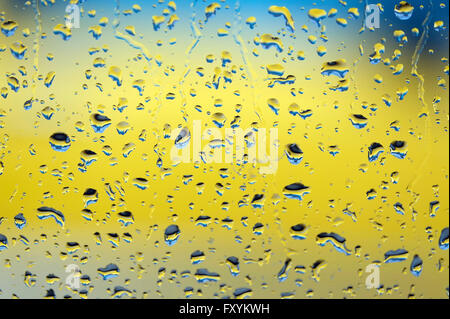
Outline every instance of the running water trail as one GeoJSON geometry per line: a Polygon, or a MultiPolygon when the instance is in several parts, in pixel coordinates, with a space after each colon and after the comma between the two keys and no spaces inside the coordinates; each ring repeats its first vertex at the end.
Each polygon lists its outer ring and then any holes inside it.
{"type": "MultiPolygon", "coordinates": [[[[355,99],[358,99],[359,95],[358,84],[356,80],[357,73],[359,64],[364,54],[363,53],[363,43],[365,43],[364,39],[359,45],[359,52],[358,57],[353,63],[353,68],[352,72],[351,79],[353,82],[354,91],[355,99]]],[[[368,7],[368,0],[365,0],[363,9],[364,15],[361,28],[361,33],[365,31],[366,27],[367,16],[367,12],[366,8],[368,7]]],[[[353,109],[353,104],[349,106],[353,109]]]]}
{"type": "Polygon", "coordinates": [[[193,10],[190,23],[191,31],[191,35],[193,39],[191,43],[187,48],[185,52],[186,59],[185,64],[185,69],[179,82],[179,91],[181,96],[182,104],[182,111],[184,121],[188,123],[189,116],[186,112],[185,108],[187,104],[187,101],[185,93],[185,81],[191,70],[191,57],[194,50],[196,48],[202,37],[202,34],[198,27],[196,23],[197,12],[196,8],[197,0],[195,0],[189,5],[193,10]]]}
{"type": "Polygon", "coordinates": [[[252,98],[253,98],[252,104],[253,104],[254,111],[260,120],[265,121],[260,117],[261,112],[260,108],[257,102],[257,89],[255,84],[256,82],[256,74],[253,70],[251,63],[248,57],[248,51],[243,39],[241,35],[242,29],[242,24],[241,5],[239,0],[236,0],[235,7],[235,14],[233,23],[234,27],[233,37],[236,43],[239,46],[242,59],[247,70],[247,74],[250,81],[250,86],[252,89],[253,94],[252,98]]]}
{"type": "MultiPolygon", "coordinates": [[[[256,72],[254,72],[252,65],[248,56],[248,50],[241,35],[243,22],[242,24],[241,5],[240,0],[236,0],[234,12],[235,14],[233,23],[234,29],[233,36],[234,40],[240,49],[241,57],[247,70],[247,74],[252,92],[252,98],[253,110],[258,117],[261,123],[265,128],[269,129],[267,122],[261,116],[262,112],[257,101],[257,91],[260,89],[256,87],[257,79],[256,72]]],[[[278,211],[277,209],[276,212],[273,216],[273,224],[278,226],[276,232],[283,247],[284,252],[288,257],[290,249],[287,246],[286,240],[283,234],[282,226],[278,211]]],[[[272,194],[278,194],[280,187],[276,180],[276,171],[270,178],[266,175],[270,180],[266,182],[272,194]]],[[[277,159],[279,162],[278,154],[279,150],[278,148],[277,159]]],[[[258,131],[258,138],[260,138],[259,133],[258,131]]],[[[278,141],[276,141],[277,145],[278,141]]]]}
{"type": "Polygon", "coordinates": [[[115,17],[115,21],[113,23],[113,27],[115,34],[115,38],[122,40],[128,44],[131,47],[140,51],[151,66],[151,62],[152,58],[149,51],[146,46],[142,43],[131,38],[131,36],[122,33],[117,29],[120,23],[120,1],[116,0],[116,6],[114,12],[115,17]]]}
{"type": "Polygon", "coordinates": [[[32,99],[36,99],[36,91],[37,81],[39,69],[39,59],[40,41],[40,37],[42,33],[42,29],[41,14],[39,6],[39,1],[41,0],[36,0],[33,2],[33,6],[35,14],[34,17],[36,25],[36,30],[35,28],[36,35],[35,39],[33,43],[34,60],[33,64],[34,72],[32,83],[32,91],[33,95],[32,99]]]}
{"type": "MultiPolygon", "coordinates": [[[[154,66],[153,59],[148,49],[145,44],[134,39],[130,36],[123,33],[118,30],[120,23],[120,0],[116,0],[114,12],[115,20],[113,21],[113,25],[114,35],[116,39],[124,41],[128,45],[132,48],[138,50],[144,57],[148,63],[150,67],[148,78],[151,79],[157,78],[153,76],[154,66]]],[[[156,111],[152,113],[152,123],[155,123],[160,110],[162,106],[162,91],[161,86],[157,83],[153,83],[154,86],[158,88],[158,94],[156,95],[156,99],[158,102],[158,106],[156,111]]],[[[121,88],[124,90],[124,87],[121,88]]]]}
{"type": "Polygon", "coordinates": [[[421,103],[422,109],[419,114],[426,114],[425,119],[425,133],[424,140],[427,145],[425,152],[425,156],[420,165],[418,169],[416,169],[414,177],[408,185],[408,189],[411,189],[415,184],[420,176],[421,173],[429,160],[431,154],[432,146],[432,139],[430,120],[430,110],[428,104],[425,100],[425,96],[424,77],[418,71],[418,65],[421,54],[426,44],[429,37],[429,24],[433,7],[432,0],[429,0],[429,9],[427,14],[422,24],[423,30],[422,34],[416,46],[415,51],[412,58],[412,66],[411,75],[416,77],[418,80],[418,97],[421,103]]]}

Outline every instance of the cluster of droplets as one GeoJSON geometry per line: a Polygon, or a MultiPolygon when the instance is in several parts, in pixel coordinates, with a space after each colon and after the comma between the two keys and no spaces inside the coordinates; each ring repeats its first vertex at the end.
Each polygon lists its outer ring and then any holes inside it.
{"type": "MultiPolygon", "coordinates": [[[[104,296],[95,280],[107,282],[106,294],[113,298],[145,296],[205,296],[243,298],[273,296],[269,290],[277,291],[278,298],[314,297],[318,285],[329,285],[330,295],[337,294],[332,283],[342,268],[332,259],[341,258],[360,267],[370,262],[385,271],[395,271],[392,264],[410,263],[401,273],[409,273],[407,283],[423,277],[438,256],[437,272],[448,271],[449,230],[440,217],[448,213],[448,199],[439,194],[439,185],[432,183],[433,196],[416,194],[414,184],[400,178],[409,162],[415,162],[421,146],[431,142],[416,125],[405,133],[398,109],[409,107],[407,120],[427,120],[449,110],[441,107],[441,96],[432,98],[433,115],[428,108],[415,109],[412,81],[423,78],[412,65],[411,78],[403,79],[410,67],[408,58],[411,42],[420,56],[426,31],[418,19],[410,30],[403,30],[399,21],[413,21],[425,5],[416,8],[405,1],[376,5],[382,14],[389,13],[397,19],[389,36],[373,41],[374,28],[366,27],[363,7],[350,7],[340,0],[328,11],[313,3],[310,8],[270,5],[261,19],[239,7],[231,15],[248,15],[240,27],[222,19],[232,11],[226,0],[192,3],[188,10],[172,1],[159,0],[152,3],[115,4],[113,16],[98,17],[93,5],[77,0],[70,2],[81,7],[83,22],[99,21],[79,31],[66,23],[52,21],[51,31],[36,36],[44,44],[48,37],[62,45],[83,39],[97,44],[87,49],[88,65],[77,61],[73,77],[81,79],[71,103],[81,105],[82,111],[58,104],[66,75],[53,66],[63,53],[47,53],[46,60],[51,69],[44,71],[27,63],[38,50],[28,38],[33,32],[23,27],[10,8],[0,11],[0,63],[6,67],[4,82],[0,84],[0,128],[3,132],[0,142],[0,179],[13,176],[9,154],[20,157],[9,139],[10,116],[33,117],[35,132],[47,131],[46,144],[32,142],[25,150],[33,162],[47,156],[47,163],[34,168],[28,176],[33,183],[36,173],[40,175],[39,187],[55,181],[62,186],[62,195],[47,190],[32,208],[25,204],[10,219],[0,216],[0,259],[4,253],[6,269],[16,262],[8,255],[23,244],[26,253],[53,237],[62,262],[82,265],[83,270],[74,272],[70,282],[63,271],[50,269],[44,280],[31,269],[21,273],[26,289],[46,287],[45,298],[61,297],[55,285],[65,288],[64,297],[104,296]],[[262,149],[258,142],[268,127],[283,130],[283,138],[272,142],[283,149],[276,157],[282,177],[263,175],[253,154],[262,149]],[[338,183],[331,176],[326,180],[314,181],[315,172],[323,164],[345,172],[358,161],[359,181],[347,179],[339,194],[327,194],[319,185],[338,183]],[[412,221],[430,222],[419,240],[383,234],[395,222],[404,230],[410,214],[412,221]],[[362,224],[382,233],[380,245],[372,252],[364,247],[370,235],[351,231],[362,224]],[[174,36],[188,19],[191,11],[192,42],[185,50],[174,36]],[[125,62],[113,59],[121,54],[114,45],[105,44],[110,35],[134,54],[125,62]],[[149,20],[152,39],[136,24],[130,18],[149,20]],[[431,244],[429,256],[418,252],[421,241],[431,244]],[[373,213],[352,196],[359,196],[364,203],[381,205],[373,213]],[[140,291],[138,279],[157,283],[151,288],[140,291]],[[356,78],[359,64],[368,63],[362,80],[356,78]],[[191,145],[207,141],[197,154],[191,154],[191,145]],[[194,65],[190,59],[202,52],[206,44],[208,51],[194,65]],[[76,237],[77,223],[87,227],[82,236],[76,237]],[[223,151],[233,160],[225,165],[219,158],[223,151]],[[198,117],[206,121],[197,129],[191,121],[198,117]],[[426,215],[416,211],[423,200],[427,207],[426,215]],[[327,116],[335,119],[336,126],[329,131],[327,116]],[[166,57],[162,53],[166,42],[173,50],[166,57]],[[186,66],[170,59],[186,59],[193,65],[186,66]],[[173,283],[178,292],[171,294],[165,285],[173,283]],[[53,168],[55,159],[65,159],[60,168],[53,168]],[[373,133],[384,124],[386,136],[373,133]],[[209,46],[204,35],[220,44],[209,46]],[[187,158],[172,157],[174,152],[186,154],[187,158]],[[38,239],[33,231],[47,229],[38,239]],[[184,212],[174,213],[185,200],[184,212]],[[326,204],[321,210],[314,208],[317,202],[326,204]],[[20,107],[8,104],[20,98],[20,107]],[[341,130],[351,141],[342,141],[341,130]],[[344,194],[350,189],[357,190],[353,195],[344,194]],[[308,258],[302,262],[301,250],[308,258]],[[405,203],[409,195],[414,201],[405,203]]],[[[351,284],[341,290],[342,296],[355,296],[365,288],[361,267],[351,284]]],[[[442,57],[439,63],[445,64],[433,88],[445,95],[448,57],[442,57]]],[[[435,37],[448,39],[447,27],[441,19],[431,23],[435,37]]],[[[398,284],[386,288],[382,281],[373,295],[389,295],[399,290],[398,284]]],[[[53,1],[36,1],[35,8],[48,9],[59,5],[53,1]]],[[[19,197],[17,190],[8,198],[0,198],[5,203],[19,197]]],[[[405,297],[416,297],[413,283],[405,297]]],[[[13,293],[12,297],[26,297],[26,292],[13,293]]],[[[50,248],[45,253],[47,258],[53,258],[50,248]]],[[[436,119],[436,126],[442,130],[441,120],[436,119]]],[[[427,172],[441,175],[438,169],[427,172]]]]}

